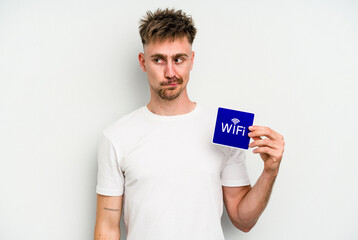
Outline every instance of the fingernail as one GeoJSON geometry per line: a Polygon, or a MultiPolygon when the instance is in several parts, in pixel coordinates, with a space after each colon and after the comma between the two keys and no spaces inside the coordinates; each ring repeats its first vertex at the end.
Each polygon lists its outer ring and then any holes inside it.
{"type": "Polygon", "coordinates": [[[249,126],[249,130],[252,130],[253,128],[253,126],[249,126]]]}

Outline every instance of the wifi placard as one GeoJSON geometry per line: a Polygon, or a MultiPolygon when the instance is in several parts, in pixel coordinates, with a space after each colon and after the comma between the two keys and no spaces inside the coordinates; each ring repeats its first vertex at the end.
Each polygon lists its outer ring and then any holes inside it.
{"type": "Polygon", "coordinates": [[[216,122],[213,139],[213,143],[218,144],[234,147],[245,149],[248,149],[250,139],[248,136],[249,131],[248,127],[253,125],[254,118],[254,114],[252,113],[219,107],[218,109],[216,122]]]}

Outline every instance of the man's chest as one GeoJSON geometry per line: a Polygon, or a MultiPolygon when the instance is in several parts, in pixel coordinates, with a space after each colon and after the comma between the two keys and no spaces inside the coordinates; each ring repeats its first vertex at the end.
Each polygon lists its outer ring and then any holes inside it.
{"type": "Polygon", "coordinates": [[[209,179],[218,183],[220,182],[220,174],[226,160],[225,155],[217,146],[211,143],[210,134],[202,131],[197,131],[196,134],[190,134],[191,132],[186,129],[182,129],[179,131],[173,131],[169,130],[154,134],[147,134],[140,137],[132,146],[128,147],[124,153],[121,168],[124,173],[127,186],[141,183],[146,184],[159,179],[167,181],[177,181],[178,178],[185,179],[190,182],[200,181],[200,179],[209,179]]]}

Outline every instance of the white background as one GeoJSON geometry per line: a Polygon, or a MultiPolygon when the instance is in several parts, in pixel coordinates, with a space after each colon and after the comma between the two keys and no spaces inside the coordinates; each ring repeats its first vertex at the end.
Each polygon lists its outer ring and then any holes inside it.
{"type": "MultiPolygon", "coordinates": [[[[279,1],[167,1],[161,0],[143,1],[94,1],[76,0],[54,1],[1,1],[0,6],[0,211],[0,239],[73,240],[92,239],[95,220],[96,200],[95,190],[97,166],[96,160],[97,146],[101,130],[116,119],[148,102],[149,93],[145,75],[138,66],[137,55],[142,49],[138,31],[138,22],[147,10],[154,10],[158,7],[171,7],[182,8],[194,18],[198,31],[193,47],[196,52],[195,63],[188,88],[191,99],[209,107],[223,106],[256,113],[255,124],[268,125],[285,136],[286,146],[284,157],[269,205],[253,230],[246,234],[232,227],[225,212],[222,221],[226,239],[268,240],[287,239],[358,239],[358,212],[357,115],[358,101],[356,93],[358,89],[358,2],[341,0],[279,1]]],[[[262,170],[262,163],[258,156],[247,151],[247,165],[253,184],[262,170]]]]}

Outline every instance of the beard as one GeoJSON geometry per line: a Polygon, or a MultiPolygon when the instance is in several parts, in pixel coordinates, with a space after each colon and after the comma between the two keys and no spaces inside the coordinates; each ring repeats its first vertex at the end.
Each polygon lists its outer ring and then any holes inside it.
{"type": "Polygon", "coordinates": [[[184,85],[183,84],[183,79],[180,77],[174,77],[160,83],[160,87],[156,88],[155,89],[152,85],[151,87],[157,94],[158,96],[164,100],[173,100],[180,96],[181,92],[182,93],[186,86],[184,85]],[[173,87],[167,87],[171,85],[172,84],[177,84],[177,85],[173,87]]]}

